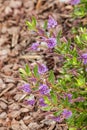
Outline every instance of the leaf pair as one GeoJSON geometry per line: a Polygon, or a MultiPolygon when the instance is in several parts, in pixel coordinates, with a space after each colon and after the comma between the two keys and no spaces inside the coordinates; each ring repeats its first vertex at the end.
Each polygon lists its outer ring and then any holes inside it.
{"type": "Polygon", "coordinates": [[[35,30],[36,29],[36,25],[37,23],[35,17],[32,17],[32,21],[31,22],[27,21],[26,20],[26,25],[27,25],[29,30],[35,30]]]}

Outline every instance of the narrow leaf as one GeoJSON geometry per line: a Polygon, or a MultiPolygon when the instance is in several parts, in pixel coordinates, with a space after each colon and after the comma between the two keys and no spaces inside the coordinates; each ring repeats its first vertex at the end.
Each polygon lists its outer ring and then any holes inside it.
{"type": "Polygon", "coordinates": [[[38,70],[38,66],[36,65],[33,70],[35,77],[39,77],[38,70]]]}
{"type": "Polygon", "coordinates": [[[47,96],[44,96],[44,100],[46,104],[50,105],[51,103],[51,102],[47,96]]]}
{"type": "Polygon", "coordinates": [[[33,28],[32,29],[32,24],[28,21],[26,21],[26,25],[28,26],[28,29],[32,30],[33,28]]]}
{"type": "Polygon", "coordinates": [[[54,72],[51,70],[49,73],[49,80],[53,85],[55,80],[54,72]]]}
{"type": "Polygon", "coordinates": [[[52,106],[46,106],[48,107],[43,107],[42,110],[45,111],[50,111],[52,108],[52,106]]]}
{"type": "Polygon", "coordinates": [[[52,91],[50,92],[52,101],[56,106],[58,100],[57,95],[53,92],[52,91]]]}
{"type": "Polygon", "coordinates": [[[21,68],[20,67],[19,72],[22,74],[27,75],[25,70],[21,68]]]}
{"type": "Polygon", "coordinates": [[[36,18],[34,17],[32,17],[32,27],[35,28],[36,26],[36,18]]]}
{"type": "Polygon", "coordinates": [[[44,23],[44,27],[43,27],[46,31],[47,27],[47,19],[44,23]]]}
{"type": "Polygon", "coordinates": [[[62,110],[59,111],[54,113],[54,116],[59,116],[62,112],[62,110]]]}
{"type": "Polygon", "coordinates": [[[26,63],[25,70],[28,76],[30,76],[31,72],[29,67],[26,63]]]}

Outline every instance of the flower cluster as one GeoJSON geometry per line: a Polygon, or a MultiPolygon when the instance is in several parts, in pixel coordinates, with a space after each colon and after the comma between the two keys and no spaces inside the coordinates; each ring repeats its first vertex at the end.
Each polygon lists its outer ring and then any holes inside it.
{"type": "Polygon", "coordinates": [[[40,64],[39,62],[38,67],[38,72],[39,74],[43,74],[48,71],[47,67],[43,64],[40,64]]]}
{"type": "Polygon", "coordinates": [[[45,95],[50,93],[50,90],[48,86],[44,84],[42,84],[41,86],[40,84],[39,90],[42,95],[45,95]]]}
{"type": "Polygon", "coordinates": [[[62,113],[63,117],[66,119],[70,118],[72,116],[72,112],[66,109],[64,109],[62,113]]]}
{"type": "Polygon", "coordinates": [[[48,24],[48,29],[53,28],[55,28],[57,25],[57,21],[51,16],[49,16],[48,22],[47,26],[48,24]]]}
{"type": "Polygon", "coordinates": [[[56,38],[51,38],[47,39],[47,44],[48,48],[52,48],[51,49],[55,47],[57,43],[57,42],[56,38]]]}
{"type": "Polygon", "coordinates": [[[60,114],[62,115],[57,116],[53,116],[51,117],[54,121],[59,122],[61,122],[65,119],[67,119],[71,117],[72,116],[72,112],[70,110],[64,109],[62,113],[60,114]]]}
{"type": "Polygon", "coordinates": [[[26,83],[27,84],[25,84],[19,88],[26,92],[29,93],[31,92],[30,85],[26,83]]]}

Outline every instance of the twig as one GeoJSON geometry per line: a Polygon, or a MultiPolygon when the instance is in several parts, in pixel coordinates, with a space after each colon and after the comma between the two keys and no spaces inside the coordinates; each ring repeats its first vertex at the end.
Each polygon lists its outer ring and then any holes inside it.
{"type": "Polygon", "coordinates": [[[1,92],[0,97],[3,95],[5,94],[3,93],[5,93],[9,90],[15,86],[11,86],[2,91],[2,94],[1,92]]]}

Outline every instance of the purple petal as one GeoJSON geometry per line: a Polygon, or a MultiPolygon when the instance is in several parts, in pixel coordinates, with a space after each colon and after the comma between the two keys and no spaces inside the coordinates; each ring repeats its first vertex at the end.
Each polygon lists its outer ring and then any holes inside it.
{"type": "Polygon", "coordinates": [[[55,28],[57,26],[57,22],[53,17],[49,16],[48,23],[47,27],[48,25],[48,29],[53,28],[55,28]]]}
{"type": "Polygon", "coordinates": [[[19,88],[28,93],[30,93],[31,92],[30,85],[28,84],[25,84],[19,88]]]}
{"type": "Polygon", "coordinates": [[[30,96],[26,97],[26,103],[30,105],[34,105],[35,104],[35,100],[34,95],[31,94],[30,96]]]}
{"type": "Polygon", "coordinates": [[[87,64],[87,53],[85,53],[81,55],[81,57],[83,61],[84,64],[87,64]]]}
{"type": "Polygon", "coordinates": [[[48,40],[47,38],[47,42],[46,40],[48,48],[52,48],[51,49],[55,47],[57,43],[57,42],[56,38],[49,38],[48,40]]]}
{"type": "Polygon", "coordinates": [[[83,53],[81,57],[84,59],[87,59],[87,53],[83,53]]]}
{"type": "Polygon", "coordinates": [[[39,89],[40,93],[44,95],[45,95],[50,93],[50,90],[47,85],[44,84],[40,86],[39,89]]]}
{"type": "Polygon", "coordinates": [[[72,98],[72,94],[67,94],[68,99],[71,100],[72,98]]]}
{"type": "Polygon", "coordinates": [[[40,98],[39,101],[40,106],[43,106],[41,107],[47,106],[47,103],[46,105],[43,98],[40,98]]]}
{"type": "Polygon", "coordinates": [[[35,103],[35,100],[33,99],[29,100],[27,100],[27,104],[32,105],[32,107],[35,103]]]}
{"type": "Polygon", "coordinates": [[[48,71],[47,67],[43,64],[38,64],[38,72],[39,74],[43,74],[48,71]]]}
{"type": "Polygon", "coordinates": [[[66,109],[64,109],[64,111],[62,113],[64,118],[67,119],[71,117],[72,116],[72,112],[66,109]]]}
{"type": "Polygon", "coordinates": [[[57,117],[53,117],[52,119],[57,122],[61,122],[61,118],[59,116],[57,117]]]}
{"type": "Polygon", "coordinates": [[[30,48],[32,50],[37,50],[39,46],[39,43],[37,41],[35,44],[34,42],[30,48]]]}

